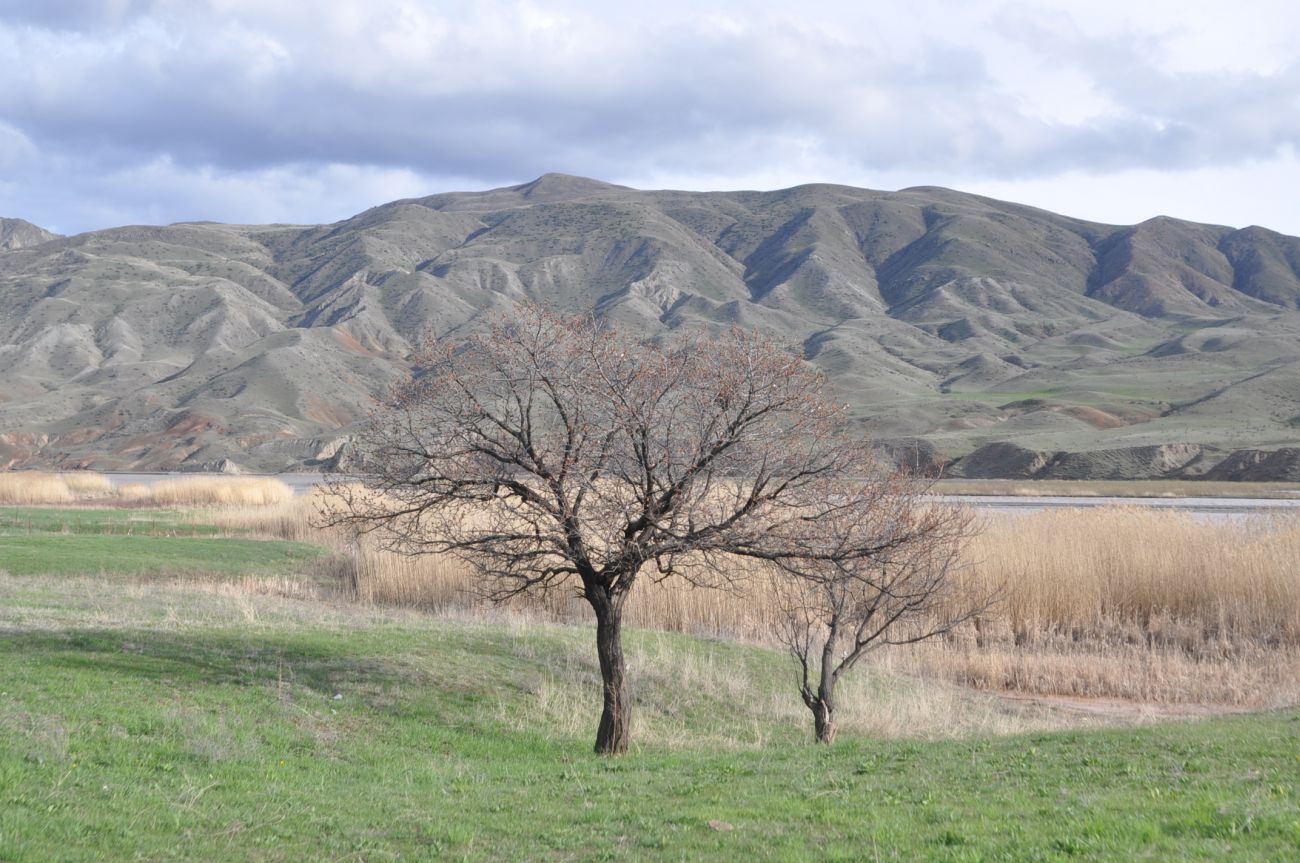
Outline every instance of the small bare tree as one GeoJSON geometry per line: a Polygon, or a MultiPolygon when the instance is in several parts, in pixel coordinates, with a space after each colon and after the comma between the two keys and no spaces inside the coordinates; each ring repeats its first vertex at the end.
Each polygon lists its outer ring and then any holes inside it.
{"type": "Polygon", "coordinates": [[[798,541],[807,543],[808,555],[784,557],[773,566],[778,607],[776,633],[798,663],[800,696],[813,715],[815,740],[832,743],[837,731],[835,716],[837,682],[872,649],[887,645],[909,644],[944,634],[987,609],[995,598],[995,592],[958,581],[960,549],[973,530],[973,516],[969,509],[937,504],[925,494],[929,487],[900,470],[875,483],[867,495],[854,488],[839,492],[850,504],[819,518],[798,541]]]}
{"type": "MultiPolygon", "coordinates": [[[[699,584],[729,577],[737,555],[797,569],[831,553],[807,542],[810,529],[840,512],[861,512],[882,476],[866,442],[845,433],[843,408],[827,398],[825,380],[799,356],[757,334],[733,330],[715,339],[680,340],[663,348],[606,330],[589,317],[567,318],[527,306],[480,333],[434,343],[417,359],[415,371],[358,437],[360,489],[340,481],[332,489],[345,505],[333,520],[379,536],[384,546],[407,553],[445,553],[462,558],[482,576],[484,591],[496,598],[563,585],[575,586],[594,611],[604,701],[595,751],[620,754],[628,747],[632,704],[620,636],[625,604],[638,577],[679,578],[699,584]],[[854,477],[831,496],[830,483],[854,477]]],[[[848,547],[869,535],[853,533],[835,555],[864,556],[876,549],[848,547]]]]}

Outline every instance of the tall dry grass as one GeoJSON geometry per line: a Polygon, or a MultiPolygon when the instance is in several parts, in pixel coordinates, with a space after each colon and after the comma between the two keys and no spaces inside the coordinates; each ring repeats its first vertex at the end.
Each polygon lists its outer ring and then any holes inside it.
{"type": "MultiPolygon", "coordinates": [[[[1210,522],[1185,513],[1132,507],[1107,507],[988,517],[983,531],[967,548],[964,575],[978,589],[1001,585],[1005,599],[995,608],[945,639],[916,647],[882,650],[874,661],[885,667],[987,689],[1087,698],[1123,698],[1166,704],[1208,703],[1252,706],[1300,702],[1300,516],[1210,522]]],[[[479,578],[462,562],[443,556],[409,557],[381,550],[365,539],[312,527],[313,517],[324,504],[320,491],[276,507],[231,509],[202,515],[202,520],[279,537],[320,542],[338,550],[339,577],[361,602],[447,612],[487,608],[479,578]]],[[[778,606],[768,578],[752,568],[732,590],[693,589],[677,582],[640,579],[627,606],[628,623],[633,626],[769,643],[778,606]]],[[[516,610],[542,620],[566,622],[589,620],[589,611],[574,586],[515,600],[516,610]]]]}
{"type": "Polygon", "coordinates": [[[245,506],[261,507],[288,503],[294,496],[293,490],[281,480],[268,477],[221,477],[200,476],[161,480],[148,487],[148,495],[143,500],[152,504],[167,506],[245,506]]]}
{"type": "Polygon", "coordinates": [[[0,503],[21,505],[62,504],[85,500],[93,500],[111,497],[114,485],[106,476],[90,473],[52,473],[29,471],[0,473],[0,503]]]}
{"type": "Polygon", "coordinates": [[[68,472],[54,475],[66,486],[73,495],[80,497],[97,497],[111,495],[113,491],[113,484],[109,478],[100,474],[85,472],[68,472]]]}
{"type": "Polygon", "coordinates": [[[1044,635],[1087,635],[1174,645],[1190,650],[1223,650],[1244,640],[1267,644],[1300,644],[1300,517],[1264,516],[1241,520],[1206,521],[1187,513],[1148,510],[1138,507],[1108,507],[1095,510],[1055,510],[1028,517],[993,519],[969,550],[971,577],[1005,581],[1008,589],[1000,620],[1017,643],[1029,643],[1044,635]]]}
{"type": "Polygon", "coordinates": [[[50,505],[119,503],[165,506],[268,506],[286,504],[294,497],[293,490],[281,480],[267,477],[227,477],[199,476],[160,480],[154,484],[129,483],[117,487],[110,477],[90,472],[53,473],[17,471],[0,473],[0,504],[31,505],[50,505]]]}
{"type": "Polygon", "coordinates": [[[293,497],[272,506],[248,505],[223,507],[215,509],[201,509],[192,514],[194,521],[271,538],[298,541],[310,541],[339,550],[347,550],[353,542],[343,531],[324,529],[316,525],[328,501],[328,493],[319,487],[309,494],[293,497]]]}
{"type": "Polygon", "coordinates": [[[1004,583],[1006,599],[995,612],[956,633],[948,641],[890,655],[893,667],[985,688],[1089,698],[1123,698],[1165,703],[1206,702],[1247,706],[1268,706],[1300,702],[1300,517],[1293,515],[1207,522],[1185,513],[1130,507],[1049,511],[1030,516],[989,519],[986,531],[970,546],[968,578],[1004,583]]]}

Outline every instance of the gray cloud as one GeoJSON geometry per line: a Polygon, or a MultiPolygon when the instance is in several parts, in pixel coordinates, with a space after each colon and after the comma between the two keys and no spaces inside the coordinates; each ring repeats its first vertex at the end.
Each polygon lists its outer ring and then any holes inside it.
{"type": "Polygon", "coordinates": [[[61,30],[86,30],[118,25],[146,13],[152,4],[145,0],[65,0],[0,0],[0,19],[12,25],[23,24],[61,30]]]}
{"type": "Polygon", "coordinates": [[[292,206],[320,208],[299,220],[343,216],[368,189],[420,195],[452,180],[483,186],[560,170],[612,179],[655,174],[716,179],[822,168],[837,182],[875,174],[1020,180],[1063,173],[1238,165],[1300,148],[1300,67],[1167,69],[1157,50],[1175,35],[1160,31],[1083,33],[1067,17],[1026,14],[1021,7],[932,1],[915,20],[852,5],[812,4],[792,18],[777,4],[667,4],[643,15],[588,2],[450,3],[338,0],[313,6],[279,0],[105,0],[101,3],[0,0],[0,132],[0,209],[72,229],[100,225],[99,219],[286,218],[292,206]],[[1073,75],[1097,101],[1092,109],[1051,111],[1052,85],[1035,79],[1035,68],[1073,75]]]}

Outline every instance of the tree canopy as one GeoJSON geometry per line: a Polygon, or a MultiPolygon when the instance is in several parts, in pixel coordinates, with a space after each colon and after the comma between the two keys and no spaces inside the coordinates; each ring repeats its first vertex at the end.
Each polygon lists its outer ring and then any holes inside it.
{"type": "Polygon", "coordinates": [[[894,529],[859,530],[830,543],[819,526],[855,522],[898,506],[899,473],[878,461],[867,441],[850,433],[844,408],[831,398],[825,379],[797,353],[757,333],[732,328],[714,336],[682,337],[661,345],[631,338],[588,317],[566,317],[527,305],[479,332],[433,342],[417,357],[412,375],[374,416],[358,439],[360,488],[341,482],[334,489],[346,504],[339,517],[401,552],[454,554],[479,572],[485,592],[497,597],[572,584],[593,608],[603,683],[603,710],[595,746],[600,753],[623,752],[628,744],[631,700],[620,639],[624,604],[638,578],[679,578],[701,585],[737,577],[739,560],[758,560],[792,574],[825,561],[865,560],[905,544],[898,520],[876,519],[871,525],[894,523],[894,529]]]}

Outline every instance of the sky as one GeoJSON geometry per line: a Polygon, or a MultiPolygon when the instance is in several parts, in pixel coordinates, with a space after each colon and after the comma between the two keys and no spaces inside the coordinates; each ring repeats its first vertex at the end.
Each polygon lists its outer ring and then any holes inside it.
{"type": "Polygon", "coordinates": [[[882,189],[937,184],[1123,225],[1162,214],[1239,227],[1255,223],[1300,236],[1300,10],[1292,0],[1070,0],[928,0],[857,2],[499,0],[0,0],[0,216],[20,217],[65,234],[117,225],[205,219],[244,223],[333,221],[393,199],[518,184],[555,170],[643,188],[774,189],[815,181],[882,189]]]}

